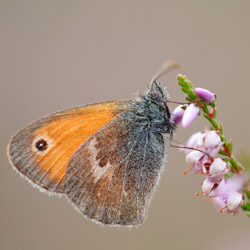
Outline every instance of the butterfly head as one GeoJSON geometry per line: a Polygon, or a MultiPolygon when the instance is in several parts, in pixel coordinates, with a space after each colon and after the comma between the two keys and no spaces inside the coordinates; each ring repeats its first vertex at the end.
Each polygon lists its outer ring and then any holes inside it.
{"type": "Polygon", "coordinates": [[[151,130],[152,132],[165,133],[169,133],[172,138],[175,128],[175,124],[171,120],[171,114],[167,105],[167,101],[169,97],[167,90],[158,82],[154,82],[145,94],[141,96],[137,106],[137,109],[145,121],[147,129],[151,130]]]}

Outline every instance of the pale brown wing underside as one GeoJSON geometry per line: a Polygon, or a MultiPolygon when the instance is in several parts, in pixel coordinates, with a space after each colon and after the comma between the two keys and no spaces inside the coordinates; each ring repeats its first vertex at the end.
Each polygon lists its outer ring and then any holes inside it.
{"type": "Polygon", "coordinates": [[[104,224],[115,225],[137,225],[141,223],[145,217],[146,209],[159,180],[160,175],[164,164],[165,149],[164,140],[161,134],[155,134],[143,126],[143,120],[138,120],[138,117],[132,112],[123,112],[89,138],[79,149],[72,158],[66,171],[65,188],[65,192],[69,198],[80,212],[89,218],[104,224]]]}

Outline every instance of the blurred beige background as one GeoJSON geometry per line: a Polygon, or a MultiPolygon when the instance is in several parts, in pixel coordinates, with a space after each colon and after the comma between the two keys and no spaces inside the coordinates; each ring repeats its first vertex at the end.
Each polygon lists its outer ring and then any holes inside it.
{"type": "MultiPolygon", "coordinates": [[[[90,222],[73,210],[66,200],[47,196],[32,187],[15,173],[8,162],[6,154],[6,146],[12,134],[34,120],[58,110],[77,105],[110,100],[135,98],[135,93],[145,90],[156,70],[165,59],[174,59],[185,66],[178,72],[173,72],[163,78],[163,83],[167,86],[173,100],[183,100],[184,96],[180,91],[176,83],[176,74],[180,73],[188,75],[196,86],[205,87],[217,93],[218,97],[219,118],[225,126],[225,133],[235,141],[235,153],[244,148],[249,150],[249,101],[250,82],[249,78],[250,60],[250,1],[184,1],[136,1],[104,1],[84,0],[80,1],[48,0],[0,0],[0,78],[1,146],[0,191],[1,198],[0,219],[0,249],[61,249],[139,249],[197,249],[212,250],[223,249],[250,249],[250,220],[242,213],[238,216],[225,215],[218,212],[201,197],[195,198],[194,193],[199,192],[203,177],[190,173],[187,177],[182,174],[188,169],[183,154],[174,149],[169,150],[168,163],[159,188],[151,204],[147,220],[141,227],[132,230],[103,227],[90,222]]],[[[188,130],[179,129],[176,138],[184,143],[193,132],[204,128],[205,123],[200,117],[188,130]]]]}

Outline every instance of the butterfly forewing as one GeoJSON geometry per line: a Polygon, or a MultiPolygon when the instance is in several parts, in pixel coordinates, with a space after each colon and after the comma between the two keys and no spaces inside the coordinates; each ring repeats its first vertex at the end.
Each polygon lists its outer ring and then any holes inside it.
{"type": "Polygon", "coordinates": [[[31,124],[20,131],[12,138],[8,148],[9,159],[16,169],[31,180],[35,184],[51,192],[64,193],[64,183],[66,168],[72,156],[83,143],[93,134],[102,127],[109,122],[118,114],[127,108],[127,101],[123,102],[111,102],[95,104],[71,109],[64,111],[58,112],[47,117],[41,119],[31,124]]]}
{"type": "Polygon", "coordinates": [[[72,158],[66,170],[65,188],[65,192],[69,198],[80,212],[89,218],[93,219],[104,224],[119,225],[136,225],[141,223],[144,219],[147,206],[157,185],[164,162],[164,156],[166,155],[164,139],[162,135],[158,133],[154,133],[145,127],[143,122],[134,112],[128,111],[124,111],[90,137],[79,149],[72,158]]]}

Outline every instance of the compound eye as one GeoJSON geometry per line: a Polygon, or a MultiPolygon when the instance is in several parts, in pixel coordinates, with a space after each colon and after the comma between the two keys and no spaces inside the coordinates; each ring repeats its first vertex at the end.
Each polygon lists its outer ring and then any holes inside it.
{"type": "Polygon", "coordinates": [[[157,91],[151,91],[150,94],[150,96],[153,101],[160,102],[162,101],[162,97],[161,93],[160,93],[157,91]]]}

